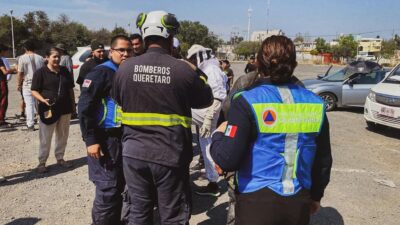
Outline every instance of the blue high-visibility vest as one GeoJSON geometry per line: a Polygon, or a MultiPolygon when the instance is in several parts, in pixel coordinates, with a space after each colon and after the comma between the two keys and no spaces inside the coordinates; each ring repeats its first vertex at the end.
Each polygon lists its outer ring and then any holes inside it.
{"type": "MultiPolygon", "coordinates": [[[[98,111],[97,116],[98,114],[98,123],[99,127],[104,128],[113,128],[120,127],[121,125],[121,109],[111,97],[108,96],[104,98],[103,97],[101,106],[99,107],[97,111],[98,111]]],[[[116,72],[118,68],[119,67],[115,64],[110,60],[109,60],[97,66],[98,67],[104,66],[111,69],[115,72],[116,72]]]]}
{"type": "Polygon", "coordinates": [[[316,151],[316,143],[315,138],[319,133],[324,119],[325,109],[322,99],[310,91],[295,85],[282,86],[268,85],[262,85],[240,93],[251,107],[256,121],[258,133],[257,138],[251,150],[239,169],[236,174],[238,189],[240,193],[247,193],[254,192],[263,188],[269,188],[275,192],[282,196],[287,196],[294,195],[303,188],[310,189],[312,184],[311,173],[316,151]]]}

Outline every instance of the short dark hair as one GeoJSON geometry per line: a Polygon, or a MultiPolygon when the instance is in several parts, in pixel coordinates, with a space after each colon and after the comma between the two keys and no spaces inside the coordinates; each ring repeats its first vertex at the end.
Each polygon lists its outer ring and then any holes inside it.
{"type": "Polygon", "coordinates": [[[54,52],[56,52],[60,54],[61,54],[60,49],[56,47],[50,47],[52,48],[48,48],[45,53],[45,56],[48,57],[54,52]]]}
{"type": "Polygon", "coordinates": [[[297,65],[296,56],[296,50],[292,40],[284,36],[279,36],[273,35],[273,36],[266,38],[263,42],[257,56],[257,62],[258,72],[262,75],[270,78],[271,82],[276,83],[289,83],[293,74],[293,72],[297,65]]]}
{"type": "Polygon", "coordinates": [[[135,39],[139,39],[141,43],[142,41],[143,43],[143,38],[142,37],[139,33],[136,33],[132,34],[129,38],[130,42],[131,41],[135,39]]]}
{"type": "Polygon", "coordinates": [[[0,52],[4,51],[8,51],[10,48],[7,46],[3,44],[0,44],[0,52]]]}
{"type": "Polygon", "coordinates": [[[124,40],[130,42],[129,36],[128,38],[126,35],[117,35],[113,37],[112,38],[110,44],[111,48],[114,48],[117,43],[118,40],[124,40]]]}
{"type": "Polygon", "coordinates": [[[228,65],[230,65],[230,64],[229,60],[225,60],[227,59],[223,60],[222,61],[222,62],[228,65]]]}
{"type": "Polygon", "coordinates": [[[28,51],[32,51],[36,50],[36,47],[33,40],[28,40],[24,42],[23,47],[28,51]]]}

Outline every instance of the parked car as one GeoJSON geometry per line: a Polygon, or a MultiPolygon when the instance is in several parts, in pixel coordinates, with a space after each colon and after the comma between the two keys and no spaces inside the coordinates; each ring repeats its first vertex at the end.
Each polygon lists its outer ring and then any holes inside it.
{"type": "Polygon", "coordinates": [[[400,64],[399,64],[391,70],[388,74],[383,81],[372,88],[366,100],[364,108],[364,117],[366,121],[367,125],[370,129],[374,129],[381,125],[395,128],[400,129],[400,64]]]}
{"type": "MultiPolygon", "coordinates": [[[[365,103],[365,99],[372,87],[378,83],[384,78],[386,71],[376,63],[368,61],[355,61],[339,71],[323,76],[319,75],[317,79],[312,79],[304,80],[303,82],[306,88],[317,94],[325,101],[326,111],[331,111],[338,107],[363,107],[365,103]]],[[[330,68],[328,70],[329,73],[330,68]]]]}
{"type": "MultiPolygon", "coordinates": [[[[74,81],[75,83],[79,75],[81,65],[90,57],[91,52],[91,48],[90,46],[87,46],[83,47],[77,47],[78,51],[72,56],[73,67],[74,81]]],[[[109,46],[105,46],[105,54],[106,58],[108,56],[108,52],[110,48],[109,46]]]]}

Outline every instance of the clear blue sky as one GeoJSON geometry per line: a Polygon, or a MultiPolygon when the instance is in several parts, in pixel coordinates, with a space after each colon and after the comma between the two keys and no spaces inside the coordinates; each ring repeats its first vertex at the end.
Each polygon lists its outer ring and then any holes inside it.
{"type": "Polygon", "coordinates": [[[298,33],[307,33],[310,37],[324,35],[327,40],[334,37],[329,35],[370,32],[361,35],[365,37],[373,37],[380,35],[386,38],[391,37],[393,32],[400,33],[400,1],[396,0],[270,0],[269,18],[267,15],[267,0],[143,0],[65,0],[61,1],[55,0],[0,0],[0,14],[8,13],[13,8],[15,16],[20,17],[28,11],[39,10],[45,11],[51,19],[56,19],[61,12],[67,14],[72,20],[80,22],[93,29],[98,29],[102,27],[112,29],[116,24],[127,29],[129,23],[132,31],[136,31],[135,22],[138,13],[161,9],[176,14],[179,20],[186,20],[199,21],[207,26],[216,34],[224,39],[228,39],[231,32],[239,32],[241,36],[246,36],[247,26],[247,10],[249,6],[253,9],[251,31],[267,29],[267,23],[270,30],[276,28],[281,29],[289,36],[293,36],[298,33]]]}

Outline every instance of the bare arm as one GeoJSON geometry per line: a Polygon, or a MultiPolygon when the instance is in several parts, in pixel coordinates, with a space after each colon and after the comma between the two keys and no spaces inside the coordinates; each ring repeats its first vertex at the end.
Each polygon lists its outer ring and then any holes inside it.
{"type": "Polygon", "coordinates": [[[32,90],[32,96],[39,101],[49,106],[50,106],[49,101],[49,99],[44,99],[43,97],[39,92],[32,90]]]}

